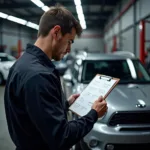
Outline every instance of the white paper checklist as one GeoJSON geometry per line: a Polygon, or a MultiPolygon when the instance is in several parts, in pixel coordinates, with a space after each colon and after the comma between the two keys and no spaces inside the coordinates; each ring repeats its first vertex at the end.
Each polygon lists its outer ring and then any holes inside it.
{"type": "Polygon", "coordinates": [[[119,82],[119,79],[114,78],[116,79],[111,78],[111,79],[106,76],[96,75],[94,78],[84,90],[80,95],[78,99],[71,105],[69,109],[80,116],[84,116],[85,115],[90,111],[92,106],[95,101],[96,100],[101,96],[105,97],[109,93],[113,86],[119,82]]]}

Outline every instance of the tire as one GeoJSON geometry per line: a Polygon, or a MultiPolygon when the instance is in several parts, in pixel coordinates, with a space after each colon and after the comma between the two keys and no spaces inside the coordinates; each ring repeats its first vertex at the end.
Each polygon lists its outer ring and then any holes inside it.
{"type": "Polygon", "coordinates": [[[0,73],[0,85],[3,85],[4,81],[4,79],[2,73],[0,73]]]}

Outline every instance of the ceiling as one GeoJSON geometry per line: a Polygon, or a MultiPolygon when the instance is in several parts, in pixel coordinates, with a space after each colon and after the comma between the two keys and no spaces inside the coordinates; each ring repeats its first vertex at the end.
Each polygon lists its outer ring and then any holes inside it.
{"type": "MultiPolygon", "coordinates": [[[[112,13],[119,0],[81,0],[83,11],[84,14],[87,27],[91,29],[96,28],[103,30],[104,26],[106,23],[109,17],[112,13]]],[[[34,23],[38,24],[40,18],[44,11],[29,0],[0,0],[0,11],[9,15],[11,15],[25,19],[28,21],[32,21],[34,23]]],[[[74,16],[78,19],[74,2],[74,0],[41,0],[45,5],[50,6],[54,5],[57,3],[59,3],[63,5],[72,12],[74,16]]]]}

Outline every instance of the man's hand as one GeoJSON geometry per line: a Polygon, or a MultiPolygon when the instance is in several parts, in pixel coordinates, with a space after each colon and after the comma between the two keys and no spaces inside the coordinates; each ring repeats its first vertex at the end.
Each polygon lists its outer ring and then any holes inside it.
{"type": "Polygon", "coordinates": [[[76,99],[81,95],[79,94],[74,94],[72,95],[68,98],[69,106],[73,104],[76,99]]]}
{"type": "Polygon", "coordinates": [[[98,114],[98,118],[102,117],[106,112],[108,108],[107,105],[106,101],[101,97],[99,97],[94,103],[92,107],[92,109],[94,109],[97,113],[98,114]]]}

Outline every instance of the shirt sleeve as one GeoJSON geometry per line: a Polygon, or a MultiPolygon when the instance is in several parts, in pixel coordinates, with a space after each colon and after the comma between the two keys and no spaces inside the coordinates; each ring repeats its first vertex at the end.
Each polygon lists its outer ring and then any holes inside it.
{"type": "Polygon", "coordinates": [[[56,80],[53,75],[46,76],[36,75],[26,82],[25,89],[24,88],[25,94],[25,103],[27,111],[27,112],[33,123],[37,129],[40,133],[44,141],[48,144],[50,149],[57,150],[68,149],[75,144],[82,138],[92,129],[94,124],[97,120],[98,118],[97,113],[95,110],[91,110],[88,114],[83,117],[82,117],[77,120],[70,121],[68,122],[65,116],[64,109],[63,109],[59,94],[57,87],[56,80]]]}

